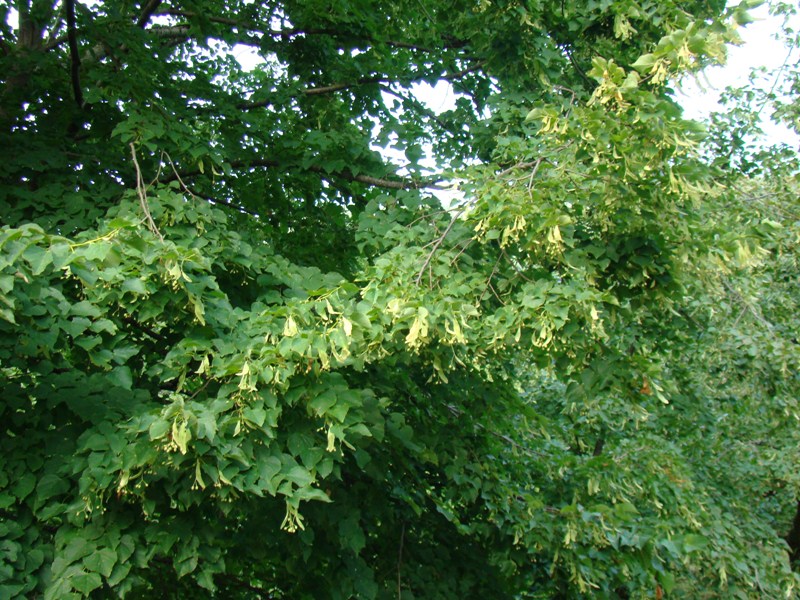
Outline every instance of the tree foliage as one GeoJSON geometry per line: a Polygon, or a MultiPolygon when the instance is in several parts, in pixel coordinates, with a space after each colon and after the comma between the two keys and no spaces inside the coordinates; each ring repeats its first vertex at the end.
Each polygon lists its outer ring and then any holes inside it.
{"type": "MultiPolygon", "coordinates": [[[[793,516],[798,498],[798,211],[795,155],[786,149],[766,154],[737,143],[753,127],[749,105],[704,129],[684,119],[669,86],[678,76],[722,59],[754,1],[726,10],[724,1],[509,1],[167,1],[84,3],[29,0],[5,7],[0,30],[0,142],[7,155],[0,168],[0,375],[3,389],[0,476],[0,595],[11,597],[382,598],[793,597],[799,580],[790,567],[793,516]],[[417,97],[418,85],[451,84],[454,108],[437,112],[417,97]],[[259,54],[260,64],[245,70],[235,57],[245,47],[259,54]]],[[[791,120],[792,104],[786,101],[778,112],[791,120]]]]}

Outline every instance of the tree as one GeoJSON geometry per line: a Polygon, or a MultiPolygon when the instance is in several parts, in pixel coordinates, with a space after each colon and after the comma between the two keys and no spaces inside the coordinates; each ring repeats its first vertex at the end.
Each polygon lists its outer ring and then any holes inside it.
{"type": "MultiPolygon", "coordinates": [[[[727,10],[722,2],[478,2],[160,2],[53,3],[31,0],[5,7],[1,42],[0,143],[10,154],[0,167],[0,372],[4,393],[0,493],[3,596],[81,597],[406,598],[703,597],[724,591],[731,597],[791,597],[798,583],[782,536],[798,492],[786,454],[774,479],[764,475],[777,464],[736,445],[734,435],[767,440],[781,410],[795,411],[796,350],[770,328],[762,331],[755,359],[730,368],[744,350],[735,333],[740,309],[751,327],[792,314],[797,252],[792,230],[761,221],[737,222],[728,208],[735,186],[762,184],[750,173],[709,160],[699,149],[703,128],[684,120],[668,86],[670,79],[721,58],[754,1],[727,10]],[[416,84],[451,83],[456,107],[437,113],[413,95],[416,84]],[[757,278],[785,283],[767,314],[752,308],[757,278]],[[708,394],[723,373],[728,396],[750,401],[734,421],[722,419],[726,397],[708,394]],[[715,261],[733,246],[744,254],[740,270],[714,279],[715,261]],[[262,64],[245,71],[233,56],[243,45],[257,50],[262,64]],[[769,338],[782,341],[786,368],[778,368],[769,338]],[[461,194],[444,202],[432,193],[453,183],[461,194]],[[755,512],[748,509],[766,484],[773,492],[755,512]],[[781,262],[747,262],[748,254],[776,255],[781,262]],[[717,447],[729,452],[736,471],[719,462],[717,447]],[[733,474],[752,477],[753,488],[740,487],[733,474]],[[735,246],[752,233],[758,244],[735,246]],[[722,346],[711,327],[725,329],[722,346]]],[[[774,448],[789,449],[797,436],[784,426],[774,448]]],[[[785,162],[777,172],[789,191],[797,189],[785,162]]]]}

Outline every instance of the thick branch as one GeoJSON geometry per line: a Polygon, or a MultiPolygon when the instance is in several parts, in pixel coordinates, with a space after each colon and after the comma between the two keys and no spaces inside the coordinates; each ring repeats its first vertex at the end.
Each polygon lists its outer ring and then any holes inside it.
{"type": "MultiPolygon", "coordinates": [[[[329,175],[349,181],[363,183],[368,185],[390,189],[400,190],[409,189],[445,189],[437,184],[440,180],[402,178],[404,179],[390,179],[382,178],[361,174],[354,174],[347,169],[339,172],[329,173],[321,167],[312,164],[307,170],[320,174],[325,178],[329,175]]],[[[278,166],[277,163],[264,166],[278,166]]]]}
{"type": "Polygon", "coordinates": [[[143,28],[146,26],[154,12],[161,4],[163,0],[149,0],[144,6],[140,15],[136,23],[138,27],[143,28]]]}
{"type": "MultiPolygon", "coordinates": [[[[381,83],[389,83],[392,81],[382,76],[369,77],[361,78],[354,82],[333,84],[325,86],[304,89],[301,93],[305,95],[321,95],[343,90],[362,85],[381,83]]],[[[252,110],[265,107],[273,103],[273,99],[260,100],[262,101],[241,103],[236,107],[242,110],[252,110]]]]}
{"type": "MultiPolygon", "coordinates": [[[[217,17],[208,15],[203,17],[211,22],[234,26],[237,27],[249,27],[246,22],[234,19],[222,17],[217,17]]],[[[193,18],[197,16],[197,13],[173,9],[158,12],[158,16],[175,16],[187,18],[193,18]]]]}
{"type": "Polygon", "coordinates": [[[800,560],[800,501],[798,501],[796,510],[791,529],[785,539],[789,547],[790,560],[793,562],[800,560]]]}
{"type": "Polygon", "coordinates": [[[146,325],[137,321],[129,316],[123,316],[122,320],[127,324],[145,334],[155,340],[163,344],[167,344],[169,342],[168,338],[146,325]]]}
{"type": "MultiPolygon", "coordinates": [[[[467,41],[461,40],[453,40],[445,43],[440,47],[436,48],[399,40],[381,40],[364,35],[330,28],[293,28],[276,30],[270,29],[258,29],[250,22],[223,17],[206,16],[206,19],[211,22],[232,26],[255,33],[269,36],[274,38],[289,39],[294,37],[316,35],[353,39],[366,41],[374,45],[379,44],[425,52],[434,52],[439,50],[456,49],[467,46],[467,41]]],[[[187,18],[194,18],[198,14],[188,11],[170,9],[158,13],[162,15],[175,16],[187,18]]]]}
{"type": "MultiPolygon", "coordinates": [[[[305,170],[319,174],[326,179],[333,177],[353,182],[357,182],[372,186],[398,190],[413,189],[446,189],[446,187],[439,185],[440,179],[413,179],[409,178],[393,179],[380,178],[362,174],[355,174],[348,170],[329,173],[320,166],[312,165],[305,170]]],[[[280,167],[288,169],[297,168],[292,165],[283,163],[274,159],[233,160],[230,164],[231,169],[264,168],[271,168],[280,167]]],[[[199,175],[199,171],[181,172],[179,177],[190,178],[199,175]]],[[[177,180],[179,174],[175,173],[165,179],[166,182],[177,180]]]]}
{"type": "Polygon", "coordinates": [[[188,39],[189,25],[174,25],[172,26],[162,26],[147,28],[147,32],[160,38],[181,40],[188,39]]]}
{"type": "MultiPolygon", "coordinates": [[[[311,96],[326,94],[364,85],[400,83],[408,85],[422,81],[428,78],[410,78],[405,80],[399,79],[394,80],[383,76],[370,76],[361,78],[353,82],[340,83],[317,87],[307,88],[300,93],[311,96]]],[[[446,75],[439,79],[446,81],[453,81],[478,70],[483,67],[484,62],[479,60],[476,64],[457,72],[446,75]]],[[[274,101],[270,99],[266,99],[255,102],[247,102],[237,105],[237,108],[244,110],[251,110],[268,106],[274,101]]]]}
{"type": "Polygon", "coordinates": [[[80,82],[80,60],[76,29],[75,8],[74,0],[65,0],[66,17],[68,32],[68,38],[71,60],[71,78],[74,97],[77,104],[82,109],[84,104],[80,82]]]}

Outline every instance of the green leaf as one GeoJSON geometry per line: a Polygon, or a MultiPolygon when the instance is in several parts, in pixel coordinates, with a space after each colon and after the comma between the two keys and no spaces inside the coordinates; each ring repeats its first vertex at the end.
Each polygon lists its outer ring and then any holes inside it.
{"type": "Polygon", "coordinates": [[[264,425],[266,418],[266,410],[261,407],[247,407],[242,413],[243,417],[249,422],[253,425],[257,427],[261,427],[264,425]]]}
{"type": "Polygon", "coordinates": [[[109,586],[117,586],[125,580],[131,569],[131,563],[118,562],[114,567],[111,573],[108,577],[107,581],[109,586]]]}
{"type": "Polygon", "coordinates": [[[120,366],[114,368],[109,372],[108,377],[112,384],[118,387],[129,390],[132,389],[133,381],[132,374],[130,368],[126,366],[120,366]]]}
{"type": "Polygon", "coordinates": [[[198,558],[195,554],[178,563],[174,567],[179,578],[183,577],[195,571],[197,567],[198,563],[198,558]]]}
{"type": "Polygon", "coordinates": [[[24,500],[33,490],[36,484],[36,477],[31,473],[26,473],[21,476],[12,489],[14,495],[20,500],[24,500]]]}
{"type": "Polygon", "coordinates": [[[101,312],[100,308],[87,301],[81,301],[71,306],[69,310],[71,315],[78,317],[88,317],[97,318],[101,317],[103,313],[101,312]]]}
{"type": "Polygon", "coordinates": [[[94,551],[94,546],[89,543],[80,533],[76,533],[76,537],[72,538],[61,553],[61,556],[68,566],[79,561],[84,557],[90,554],[94,551]]]}
{"type": "Polygon", "coordinates": [[[115,552],[109,548],[103,548],[94,552],[83,559],[83,564],[89,571],[101,574],[105,578],[110,577],[113,569],[117,561],[117,556],[115,552]]]}
{"type": "Polygon", "coordinates": [[[643,54],[630,66],[634,68],[641,72],[648,71],[654,66],[657,60],[656,56],[652,54],[643,54]]]}
{"type": "Polygon", "coordinates": [[[70,580],[73,588],[82,594],[87,595],[94,590],[98,588],[102,585],[102,581],[100,575],[96,573],[91,573],[81,572],[72,576],[70,580]]]}
{"type": "Polygon", "coordinates": [[[351,550],[357,556],[366,545],[366,539],[362,529],[359,525],[357,518],[352,517],[339,522],[339,534],[343,541],[343,545],[351,550]]]}
{"type": "Polygon", "coordinates": [[[287,479],[295,483],[300,488],[308,487],[313,481],[313,475],[306,469],[298,465],[291,468],[285,475],[287,479]]]}
{"type": "Polygon", "coordinates": [[[31,268],[31,275],[36,276],[40,275],[52,262],[52,254],[47,250],[38,246],[32,245],[27,248],[23,254],[23,256],[29,264],[31,268]]]}
{"type": "Polygon", "coordinates": [[[143,280],[139,278],[129,278],[124,281],[121,285],[121,289],[125,291],[143,295],[147,294],[147,289],[143,280]]]}
{"type": "Polygon", "coordinates": [[[149,438],[152,440],[156,440],[161,439],[169,432],[170,428],[170,422],[160,419],[155,421],[150,425],[149,430],[149,438]]]}
{"type": "Polygon", "coordinates": [[[689,553],[704,549],[708,544],[708,539],[702,535],[696,534],[686,534],[683,539],[683,548],[684,552],[689,553]]]}
{"type": "Polygon", "coordinates": [[[63,493],[68,489],[68,481],[64,478],[60,476],[52,474],[45,474],[39,481],[36,487],[37,501],[39,503],[43,503],[47,500],[53,497],[63,493]]]}

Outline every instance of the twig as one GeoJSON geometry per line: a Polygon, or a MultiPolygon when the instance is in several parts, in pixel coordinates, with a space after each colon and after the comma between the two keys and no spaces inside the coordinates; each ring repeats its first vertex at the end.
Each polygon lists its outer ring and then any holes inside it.
{"type": "Polygon", "coordinates": [[[152,338],[163,344],[165,344],[169,342],[168,338],[150,327],[137,321],[131,317],[127,316],[123,316],[122,320],[126,323],[152,338]]]}
{"type": "Polygon", "coordinates": [[[586,73],[574,57],[572,52],[565,46],[563,48],[570,62],[576,70],[583,81],[590,87],[594,87],[596,84],[586,73]]]}
{"type": "MultiPolygon", "coordinates": [[[[406,178],[402,179],[392,179],[380,178],[362,174],[353,174],[351,170],[346,169],[337,172],[329,173],[319,165],[312,165],[305,170],[320,174],[326,180],[334,177],[353,182],[358,182],[374,186],[397,190],[420,189],[431,189],[444,190],[450,187],[439,185],[440,179],[429,178],[419,179],[406,178]]],[[[297,165],[283,164],[276,159],[265,159],[238,160],[229,162],[229,166],[233,169],[259,167],[265,167],[269,168],[282,167],[286,169],[299,168],[297,165]]],[[[198,175],[200,171],[181,172],[180,177],[187,178],[198,175]]],[[[177,180],[177,173],[165,179],[168,181],[177,180]]]]}
{"type": "MultiPolygon", "coordinates": [[[[416,79],[405,79],[395,80],[382,76],[371,76],[358,79],[352,82],[338,83],[323,86],[307,88],[298,93],[309,96],[326,94],[351,88],[363,85],[401,83],[408,85],[425,80],[420,78],[416,79]]],[[[448,75],[444,75],[440,79],[446,81],[453,81],[480,69],[484,66],[484,61],[479,61],[472,66],[448,75]]],[[[264,107],[273,103],[275,99],[267,99],[254,102],[244,102],[237,105],[237,108],[241,110],[251,110],[264,107]]]]}
{"type": "Polygon", "coordinates": [[[163,237],[151,215],[147,202],[145,185],[137,158],[135,147],[132,141],[129,145],[131,149],[132,156],[136,172],[137,183],[136,184],[137,194],[149,228],[162,242],[165,241],[163,237]]]}
{"type": "Polygon", "coordinates": [[[516,263],[516,259],[512,257],[509,257],[504,249],[501,249],[502,254],[507,258],[512,266],[520,277],[524,280],[528,282],[534,281],[524,275],[520,267],[516,263]]]}
{"type": "Polygon", "coordinates": [[[502,177],[509,174],[514,171],[520,169],[524,169],[528,168],[533,167],[543,159],[541,157],[535,161],[525,162],[515,164],[497,173],[495,177],[502,177]]]}
{"type": "Polygon", "coordinates": [[[571,94],[571,99],[570,104],[574,104],[576,102],[577,94],[573,89],[560,85],[553,85],[553,89],[566,92],[571,94]]]}
{"type": "Polygon", "coordinates": [[[773,83],[769,92],[765,97],[765,98],[756,112],[756,117],[760,117],[760,116],[768,102],[770,97],[772,96],[782,76],[788,65],[796,45],[796,40],[793,40],[787,53],[785,60],[774,77],[773,83]]]}
{"type": "Polygon", "coordinates": [[[155,177],[151,181],[148,187],[151,187],[156,184],[159,180],[162,172],[163,160],[166,153],[165,151],[162,151],[162,155],[159,161],[158,166],[155,177]]]}
{"type": "Polygon", "coordinates": [[[193,399],[206,389],[211,382],[211,378],[207,378],[201,386],[190,395],[188,399],[191,400],[193,399]]]}
{"type": "Polygon", "coordinates": [[[260,219],[262,215],[254,211],[248,209],[238,204],[236,204],[228,200],[212,196],[187,187],[186,186],[186,191],[194,197],[198,197],[215,205],[225,206],[247,215],[260,219]]]}
{"type": "Polygon", "coordinates": [[[479,70],[486,65],[484,60],[478,60],[475,65],[472,66],[446,76],[442,77],[443,80],[450,81],[460,78],[468,74],[479,70]]]}
{"type": "Polygon", "coordinates": [[[447,213],[449,211],[446,209],[437,210],[429,213],[426,213],[415,219],[405,226],[406,230],[410,228],[417,224],[418,222],[423,220],[427,218],[437,216],[441,214],[447,213]]]}
{"type": "Polygon", "coordinates": [[[493,294],[497,299],[500,303],[501,305],[505,306],[506,304],[499,295],[495,289],[491,282],[487,282],[487,288],[491,290],[493,294]]]}
{"type": "Polygon", "coordinates": [[[496,273],[501,259],[504,255],[504,252],[501,248],[501,253],[499,254],[487,281],[487,286],[482,293],[478,301],[481,302],[484,296],[487,289],[491,289],[496,298],[504,305],[506,304],[500,298],[495,290],[491,284],[492,279],[496,273]]]}
{"type": "MultiPolygon", "coordinates": [[[[758,308],[747,301],[739,291],[725,278],[720,278],[723,285],[736,299],[744,308],[747,312],[748,310],[756,320],[766,327],[768,331],[773,332],[774,328],[773,324],[766,319],[758,308]]],[[[741,315],[735,320],[738,322],[741,315]]]]}
{"type": "Polygon", "coordinates": [[[416,278],[415,283],[419,287],[423,274],[430,264],[434,255],[445,239],[460,216],[462,215],[466,208],[466,206],[453,214],[450,222],[444,231],[435,241],[431,250],[427,256],[416,278]]]}
{"type": "MultiPolygon", "coordinates": [[[[210,22],[234,26],[241,30],[245,30],[251,33],[286,40],[299,36],[323,35],[337,38],[356,39],[366,41],[373,45],[384,44],[389,46],[426,52],[435,52],[441,50],[464,48],[469,43],[465,40],[452,39],[438,48],[434,48],[406,41],[376,39],[359,33],[349,31],[327,28],[300,28],[274,29],[262,29],[254,27],[252,22],[222,17],[216,17],[204,15],[204,19],[210,22]]],[[[181,10],[169,9],[158,13],[164,15],[183,17],[189,19],[197,17],[197,13],[181,10]]]]}
{"type": "Polygon", "coordinates": [[[405,522],[403,522],[402,525],[400,538],[398,551],[397,570],[397,596],[398,600],[401,600],[402,596],[401,579],[401,574],[402,558],[404,542],[405,526],[405,522]]]}
{"type": "MultiPolygon", "coordinates": [[[[540,451],[532,450],[523,446],[507,435],[496,432],[490,429],[481,423],[475,422],[475,427],[484,431],[485,431],[494,437],[505,442],[516,450],[532,456],[543,456],[546,454],[540,451]]],[[[452,405],[448,404],[444,406],[457,418],[462,418],[464,413],[460,409],[452,405]]]]}
{"type": "Polygon", "coordinates": [[[188,187],[183,181],[174,164],[169,154],[165,152],[162,153],[167,159],[177,180],[182,188],[184,190],[188,193],[193,197],[196,195],[188,187]]]}
{"type": "Polygon", "coordinates": [[[455,265],[459,258],[476,239],[474,235],[471,237],[460,241],[455,244],[451,249],[452,250],[456,248],[459,244],[463,244],[463,246],[456,255],[451,261],[451,266],[455,265]]]}
{"type": "Polygon", "coordinates": [[[434,20],[432,16],[428,11],[424,4],[419,0],[417,0],[419,6],[427,17],[430,22],[431,20],[431,24],[433,24],[434,20]]]}
{"type": "Polygon", "coordinates": [[[58,14],[55,22],[50,29],[50,33],[43,49],[46,51],[51,49],[51,44],[53,48],[64,41],[64,36],[58,36],[56,35],[59,31],[63,22],[64,22],[66,14],[66,2],[64,2],[58,14]],[[55,40],[61,40],[58,42],[55,40]]]}

